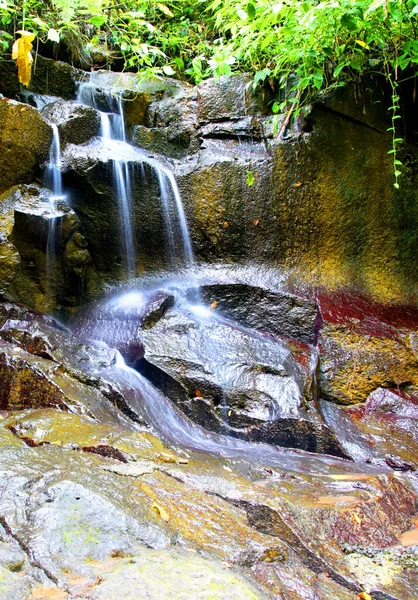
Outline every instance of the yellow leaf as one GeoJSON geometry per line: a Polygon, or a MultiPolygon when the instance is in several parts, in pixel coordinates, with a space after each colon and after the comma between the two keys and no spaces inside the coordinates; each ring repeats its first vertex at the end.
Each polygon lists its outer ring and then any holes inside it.
{"type": "Polygon", "coordinates": [[[18,70],[18,79],[23,86],[28,87],[31,79],[31,68],[33,60],[31,53],[32,43],[36,34],[22,30],[21,30],[17,32],[22,36],[15,41],[12,50],[12,57],[16,62],[18,70]]]}
{"type": "Polygon", "coordinates": [[[296,188],[302,186],[302,182],[297,182],[299,183],[295,183],[294,186],[296,188]]]}
{"type": "Polygon", "coordinates": [[[170,517],[165,509],[155,502],[153,502],[152,507],[152,509],[156,510],[159,514],[162,519],[167,522],[170,520],[170,517]]]}
{"type": "Polygon", "coordinates": [[[54,587],[50,587],[40,586],[31,590],[31,594],[33,599],[40,600],[63,600],[67,597],[67,593],[61,589],[54,587]]]}
{"type": "Polygon", "coordinates": [[[210,307],[211,309],[215,309],[217,307],[218,303],[219,302],[215,301],[211,303],[210,307]]]}
{"type": "Polygon", "coordinates": [[[359,594],[358,593],[357,600],[372,600],[372,598],[367,592],[363,592],[359,594]]]}
{"type": "Polygon", "coordinates": [[[362,519],[355,513],[352,514],[353,521],[354,521],[359,525],[361,525],[362,521],[362,519]]]}

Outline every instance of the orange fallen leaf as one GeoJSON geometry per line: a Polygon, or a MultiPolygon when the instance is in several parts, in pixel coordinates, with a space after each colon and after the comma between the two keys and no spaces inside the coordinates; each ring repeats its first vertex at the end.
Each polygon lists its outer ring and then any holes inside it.
{"type": "Polygon", "coordinates": [[[50,587],[40,586],[31,590],[31,594],[34,599],[39,600],[63,600],[68,597],[67,592],[56,587],[50,587]]]}
{"type": "Polygon", "coordinates": [[[253,225],[257,226],[259,223],[259,219],[255,220],[255,222],[254,220],[253,225]]]}
{"type": "Polygon", "coordinates": [[[358,600],[372,600],[372,596],[371,596],[366,592],[362,592],[358,594],[357,599],[358,600]]]}
{"type": "Polygon", "coordinates": [[[302,186],[302,182],[297,182],[299,183],[295,183],[294,186],[296,188],[302,186]]]}
{"type": "Polygon", "coordinates": [[[357,501],[357,498],[353,496],[343,495],[339,496],[320,496],[316,502],[315,504],[321,505],[324,506],[333,506],[338,503],[341,502],[350,502],[352,503],[357,501]]]}
{"type": "Polygon", "coordinates": [[[229,227],[229,223],[226,221],[225,220],[223,224],[225,228],[228,228],[229,227]]]}
{"type": "Polygon", "coordinates": [[[154,501],[151,508],[157,512],[164,521],[168,522],[170,519],[170,517],[166,510],[161,506],[155,502],[154,501]]]}
{"type": "Polygon", "coordinates": [[[352,513],[352,517],[354,522],[356,522],[359,526],[360,524],[361,526],[362,520],[356,513],[352,513]]]}
{"type": "Polygon", "coordinates": [[[418,530],[417,528],[404,532],[398,539],[402,543],[400,544],[404,547],[410,546],[418,544],[418,530]]]}
{"type": "Polygon", "coordinates": [[[197,389],[195,392],[195,394],[197,397],[201,397],[202,396],[202,392],[201,394],[200,390],[197,389]]]}
{"type": "Polygon", "coordinates": [[[215,301],[211,303],[210,307],[211,309],[215,309],[217,307],[218,303],[219,302],[215,301]]]}

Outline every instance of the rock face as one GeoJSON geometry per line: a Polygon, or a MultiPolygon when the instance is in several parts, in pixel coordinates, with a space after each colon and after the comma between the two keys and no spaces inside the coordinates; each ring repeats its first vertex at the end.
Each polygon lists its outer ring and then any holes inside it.
{"type": "Polygon", "coordinates": [[[58,100],[47,105],[42,111],[43,117],[50,122],[55,123],[58,127],[60,138],[60,142],[63,147],[66,143],[82,144],[99,134],[100,120],[99,115],[97,111],[90,107],[82,106],[74,102],[58,100]]]}
{"type": "Polygon", "coordinates": [[[0,98],[0,150],[2,158],[0,166],[0,193],[17,184],[32,182],[40,170],[40,165],[48,158],[49,150],[52,139],[52,129],[42,118],[38,111],[27,105],[0,98]]]}
{"type": "Polygon", "coordinates": [[[345,296],[344,304],[341,304],[341,298],[335,297],[334,304],[325,295],[323,304],[324,324],[320,333],[319,346],[321,356],[319,376],[319,382],[324,398],[343,404],[353,404],[366,401],[367,397],[378,387],[397,387],[398,389],[418,384],[418,366],[417,345],[418,313],[412,308],[409,319],[407,307],[379,312],[379,308],[370,303],[363,311],[364,298],[354,296],[351,300],[349,295],[345,296]],[[399,312],[400,323],[395,327],[390,318],[390,312],[399,312]]]}
{"type": "Polygon", "coordinates": [[[79,221],[75,213],[65,202],[61,202],[55,209],[51,208],[50,200],[52,193],[48,190],[37,186],[21,185],[13,188],[1,196],[0,213],[2,217],[2,233],[6,243],[1,247],[6,259],[2,266],[4,270],[3,291],[10,299],[18,300],[41,310],[54,310],[60,306],[69,307],[76,305],[85,296],[94,277],[87,242],[79,230],[79,221]],[[51,231],[56,233],[53,239],[51,231]],[[51,230],[51,222],[55,224],[51,230]]]}

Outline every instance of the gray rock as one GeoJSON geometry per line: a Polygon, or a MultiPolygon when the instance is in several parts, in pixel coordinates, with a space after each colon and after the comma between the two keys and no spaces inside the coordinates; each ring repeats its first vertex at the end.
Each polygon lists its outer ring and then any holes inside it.
{"type": "Polygon", "coordinates": [[[241,75],[234,75],[228,78],[222,76],[218,81],[211,79],[202,82],[198,87],[199,117],[199,123],[205,123],[211,121],[218,121],[224,119],[238,119],[261,112],[262,113],[267,110],[268,98],[264,97],[265,92],[261,91],[254,92],[251,83],[251,78],[241,75]]]}
{"type": "MultiPolygon", "coordinates": [[[[216,311],[235,321],[253,329],[274,335],[296,339],[309,344],[314,343],[319,315],[317,307],[314,303],[288,293],[271,292],[260,287],[255,287],[245,284],[214,284],[201,287],[198,293],[203,303],[209,306],[216,302],[216,311]]],[[[190,300],[196,299],[196,292],[189,292],[190,300]]]]}
{"type": "Polygon", "coordinates": [[[42,110],[42,115],[50,122],[55,123],[58,127],[62,148],[66,143],[82,144],[99,134],[100,120],[98,112],[94,109],[90,107],[80,105],[74,102],[59,100],[49,104],[42,110]]]}

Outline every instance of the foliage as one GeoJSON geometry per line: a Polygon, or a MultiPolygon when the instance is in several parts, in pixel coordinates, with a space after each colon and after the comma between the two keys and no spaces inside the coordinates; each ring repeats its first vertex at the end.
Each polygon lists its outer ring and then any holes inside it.
{"type": "Polygon", "coordinates": [[[17,29],[35,32],[38,41],[51,51],[65,48],[66,55],[76,64],[85,68],[103,67],[111,63],[117,68],[185,78],[197,83],[210,75],[221,76],[244,70],[254,74],[253,86],[269,84],[276,92],[276,100],[272,106],[273,112],[284,112],[294,116],[318,94],[369,74],[381,73],[392,88],[392,125],[394,170],[400,172],[396,152],[399,139],[394,126],[399,114],[398,84],[403,78],[415,76],[418,54],[417,26],[418,0],[164,0],[49,0],[45,2],[38,0],[0,0],[0,20],[4,31],[0,33],[0,52],[10,46],[17,29]]]}

